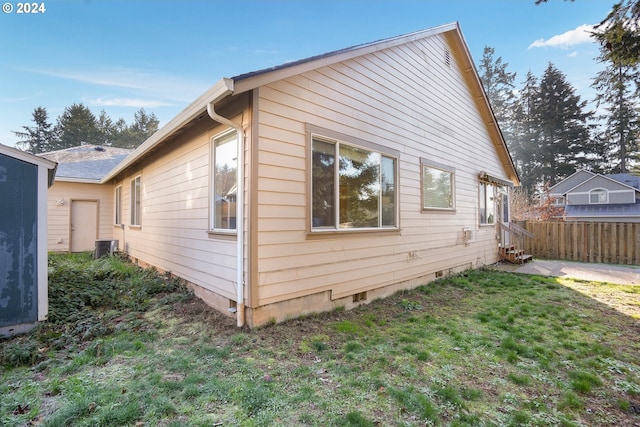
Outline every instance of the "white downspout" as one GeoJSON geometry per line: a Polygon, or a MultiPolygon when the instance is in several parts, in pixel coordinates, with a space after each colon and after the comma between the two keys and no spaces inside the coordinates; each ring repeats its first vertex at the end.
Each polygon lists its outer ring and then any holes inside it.
{"type": "Polygon", "coordinates": [[[238,327],[244,326],[245,320],[244,289],[244,132],[242,126],[218,114],[215,110],[214,102],[207,103],[207,112],[210,117],[217,122],[230,127],[237,131],[239,140],[238,147],[237,178],[236,221],[237,243],[236,253],[237,261],[237,286],[236,290],[237,298],[237,310],[236,314],[238,327]]]}

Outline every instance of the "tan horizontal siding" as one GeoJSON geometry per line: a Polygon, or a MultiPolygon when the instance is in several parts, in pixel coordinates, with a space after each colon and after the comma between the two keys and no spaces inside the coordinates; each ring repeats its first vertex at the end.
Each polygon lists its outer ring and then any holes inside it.
{"type": "Polygon", "coordinates": [[[230,299],[235,299],[236,244],[235,239],[221,238],[209,233],[210,173],[210,139],[225,128],[219,127],[198,132],[191,132],[171,143],[171,150],[161,150],[134,167],[124,175],[117,177],[117,182],[123,185],[123,218],[126,225],[124,233],[118,229],[115,233],[125,242],[128,253],[135,258],[177,275],[197,285],[230,299]],[[141,175],[141,204],[142,214],[140,227],[130,227],[130,183],[137,175],[141,175]]]}
{"type": "Polygon", "coordinates": [[[48,217],[47,222],[48,233],[47,240],[48,251],[61,252],[68,252],[70,248],[70,216],[71,200],[98,200],[98,239],[113,239],[114,219],[114,191],[111,186],[88,183],[79,183],[59,181],[55,181],[53,186],[49,188],[47,198],[48,217]],[[64,203],[59,205],[55,202],[60,199],[64,199],[64,203]]]}
{"type": "Polygon", "coordinates": [[[436,38],[382,51],[276,82],[260,89],[259,115],[257,243],[259,304],[265,304],[307,294],[330,290],[335,298],[464,265],[475,265],[494,261],[497,244],[493,228],[483,229],[478,226],[478,172],[484,171],[497,176],[505,176],[482,118],[452,55],[450,68],[444,65],[445,38],[436,38]],[[351,233],[311,240],[307,237],[307,175],[304,171],[307,161],[306,123],[384,146],[399,153],[400,233],[367,235],[351,233]],[[421,211],[421,175],[420,158],[426,158],[456,168],[456,212],[421,211]],[[468,246],[462,244],[462,227],[472,228],[474,237],[468,246]]]}

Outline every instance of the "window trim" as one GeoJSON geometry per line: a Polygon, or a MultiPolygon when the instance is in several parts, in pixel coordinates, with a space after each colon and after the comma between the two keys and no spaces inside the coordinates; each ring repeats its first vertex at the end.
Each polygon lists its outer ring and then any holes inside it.
{"type": "MultiPolygon", "coordinates": [[[[208,208],[209,212],[208,227],[208,233],[213,234],[221,235],[229,237],[233,237],[237,236],[237,222],[235,228],[216,228],[215,225],[216,221],[215,212],[215,178],[216,156],[215,154],[216,142],[227,137],[232,134],[235,134],[236,144],[236,150],[240,150],[239,137],[237,130],[230,128],[213,135],[210,139],[209,146],[210,167],[209,168],[209,204],[208,208]]],[[[237,156],[236,158],[236,188],[239,177],[237,173],[238,171],[237,156]]],[[[237,220],[237,207],[236,210],[236,222],[237,220]]]]}
{"type": "Polygon", "coordinates": [[[122,211],[122,183],[114,188],[114,225],[119,226],[123,224],[122,211]]]}
{"type": "Polygon", "coordinates": [[[589,204],[596,204],[600,205],[605,204],[609,204],[609,192],[607,189],[598,187],[600,188],[595,188],[589,191],[589,204]],[[592,201],[592,195],[594,195],[594,193],[597,194],[604,194],[605,196],[605,200],[601,202],[599,201],[592,201]]]}
{"type": "Polygon", "coordinates": [[[420,158],[420,207],[422,212],[429,211],[456,212],[456,168],[424,158],[420,158]],[[431,206],[425,207],[424,190],[424,169],[425,167],[438,170],[442,172],[450,173],[451,206],[444,208],[442,207],[437,207],[431,206]]]}
{"type": "Polygon", "coordinates": [[[141,175],[136,175],[130,182],[130,188],[131,192],[130,197],[130,226],[135,227],[140,227],[141,225],[142,210],[141,201],[142,192],[141,189],[141,175]]]}
{"type": "MultiPolygon", "coordinates": [[[[395,232],[400,230],[399,200],[400,202],[399,185],[400,152],[381,145],[310,124],[306,124],[308,161],[307,162],[307,210],[306,226],[308,235],[315,235],[343,233],[367,233],[371,234],[395,232]],[[336,144],[336,156],[339,157],[339,147],[341,143],[349,147],[375,152],[381,156],[393,160],[394,164],[394,225],[390,226],[381,225],[377,227],[349,228],[340,228],[339,223],[340,208],[335,209],[336,225],[327,227],[313,227],[313,143],[314,139],[336,144]]],[[[339,189],[339,174],[334,172],[334,188],[339,189]]],[[[382,221],[381,214],[382,198],[379,196],[379,225],[382,221]]],[[[334,195],[336,202],[340,200],[339,190],[334,195]]],[[[339,162],[336,160],[334,168],[339,168],[339,162]]]]}
{"type": "MultiPolygon", "coordinates": [[[[485,227],[489,227],[496,226],[497,222],[497,214],[496,209],[497,205],[496,201],[497,191],[497,184],[492,182],[481,180],[478,187],[478,221],[480,226],[485,227]],[[493,190],[492,200],[493,206],[493,222],[482,222],[481,213],[481,204],[480,204],[482,193],[482,186],[491,186],[493,190]]],[[[487,203],[486,196],[486,189],[485,191],[485,198],[484,202],[487,203]]],[[[491,215],[487,215],[487,218],[491,215]]]]}

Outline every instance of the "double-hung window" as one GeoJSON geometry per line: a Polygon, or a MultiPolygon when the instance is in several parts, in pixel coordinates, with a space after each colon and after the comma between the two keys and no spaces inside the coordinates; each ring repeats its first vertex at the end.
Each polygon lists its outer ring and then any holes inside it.
{"type": "Polygon", "coordinates": [[[213,170],[211,172],[212,180],[211,187],[213,190],[211,195],[210,220],[210,229],[214,231],[225,232],[235,232],[237,219],[236,217],[237,207],[236,203],[237,199],[237,192],[238,146],[238,135],[236,131],[230,131],[213,138],[211,144],[211,150],[213,170]]]}
{"type": "Polygon", "coordinates": [[[130,219],[130,224],[134,226],[139,226],[141,223],[141,176],[136,176],[131,182],[131,190],[130,219]]]}
{"type": "Polygon", "coordinates": [[[451,210],[455,210],[455,169],[425,159],[421,159],[422,199],[422,209],[451,210]]]}
{"type": "Polygon", "coordinates": [[[311,230],[316,231],[353,229],[377,229],[394,228],[398,227],[397,210],[397,156],[382,152],[382,147],[361,141],[356,145],[337,139],[315,135],[311,135],[311,174],[311,230]]]}

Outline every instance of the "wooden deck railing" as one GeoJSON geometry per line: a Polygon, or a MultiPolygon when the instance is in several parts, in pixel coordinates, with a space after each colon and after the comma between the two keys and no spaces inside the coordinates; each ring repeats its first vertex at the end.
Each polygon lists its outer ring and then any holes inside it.
{"type": "Polygon", "coordinates": [[[499,243],[504,246],[507,242],[512,245],[514,245],[526,251],[527,245],[530,245],[530,241],[534,239],[534,233],[524,228],[513,222],[507,223],[509,224],[498,223],[499,243]]]}

